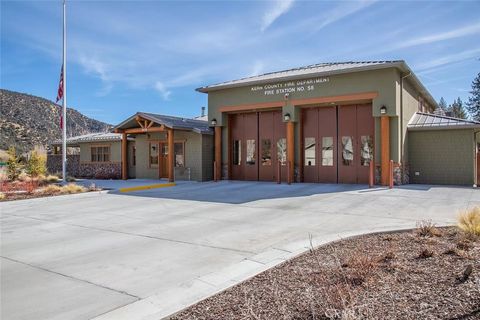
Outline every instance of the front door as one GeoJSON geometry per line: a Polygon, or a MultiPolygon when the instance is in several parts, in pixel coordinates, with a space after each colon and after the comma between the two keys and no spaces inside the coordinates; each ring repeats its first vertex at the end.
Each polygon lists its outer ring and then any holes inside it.
{"type": "Polygon", "coordinates": [[[159,156],[159,177],[162,178],[168,178],[168,165],[167,167],[168,161],[168,144],[164,142],[160,142],[159,145],[159,151],[160,149],[159,156]]]}

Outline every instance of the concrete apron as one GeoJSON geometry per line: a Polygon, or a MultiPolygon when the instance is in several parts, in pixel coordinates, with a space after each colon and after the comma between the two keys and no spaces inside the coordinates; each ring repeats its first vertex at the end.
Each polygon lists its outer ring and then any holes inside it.
{"type": "MultiPolygon", "coordinates": [[[[311,249],[310,240],[306,241],[299,241],[283,246],[275,247],[246,259],[237,264],[229,266],[219,271],[214,272],[185,283],[171,290],[157,293],[149,297],[130,304],[94,318],[92,320],[151,320],[168,319],[175,314],[211,296],[230,288],[286,261],[305,253],[311,249]]],[[[325,245],[333,242],[367,234],[412,230],[410,225],[400,229],[380,228],[374,231],[370,230],[360,230],[356,232],[346,232],[336,235],[312,237],[312,242],[314,247],[325,245]]]]}

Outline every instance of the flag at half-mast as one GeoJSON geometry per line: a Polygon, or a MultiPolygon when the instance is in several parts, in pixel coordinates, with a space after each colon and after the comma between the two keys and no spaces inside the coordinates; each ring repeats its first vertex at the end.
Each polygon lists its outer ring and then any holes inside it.
{"type": "MultiPolygon", "coordinates": [[[[57,104],[63,97],[63,81],[64,83],[63,74],[63,64],[62,66],[60,76],[60,78],[58,90],[56,100],[57,104]]],[[[61,114],[60,117],[60,128],[63,128],[63,118],[61,114]]]]}

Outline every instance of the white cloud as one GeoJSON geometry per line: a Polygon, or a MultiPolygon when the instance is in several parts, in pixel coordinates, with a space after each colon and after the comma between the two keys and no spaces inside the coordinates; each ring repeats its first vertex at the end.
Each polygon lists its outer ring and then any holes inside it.
{"type": "Polygon", "coordinates": [[[458,38],[470,35],[480,34],[480,23],[475,24],[460,28],[445,32],[433,34],[412,39],[399,44],[394,49],[404,48],[433,43],[436,42],[441,41],[458,38]]]}
{"type": "Polygon", "coordinates": [[[444,56],[440,58],[430,60],[422,64],[417,65],[415,69],[421,71],[419,74],[427,74],[433,71],[438,68],[455,63],[460,62],[480,56],[480,47],[473,49],[467,50],[444,56]]]}
{"type": "Polygon", "coordinates": [[[260,74],[263,73],[264,68],[265,66],[263,62],[261,61],[256,61],[253,66],[252,69],[252,70],[249,76],[255,76],[260,74]]]}
{"type": "Polygon", "coordinates": [[[293,6],[294,0],[281,0],[277,1],[272,1],[270,5],[271,5],[269,9],[263,16],[262,24],[261,29],[262,33],[264,31],[271,25],[282,15],[288,12],[291,8],[293,6]]]}
{"type": "Polygon", "coordinates": [[[170,94],[171,96],[171,91],[169,91],[163,83],[159,81],[157,81],[154,86],[155,89],[159,92],[162,97],[162,99],[166,101],[169,100],[170,94]]]}

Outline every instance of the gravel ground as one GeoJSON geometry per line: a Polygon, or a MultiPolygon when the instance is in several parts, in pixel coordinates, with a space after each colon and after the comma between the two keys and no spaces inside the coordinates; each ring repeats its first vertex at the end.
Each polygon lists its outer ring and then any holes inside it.
{"type": "Polygon", "coordinates": [[[466,236],[455,227],[435,228],[427,223],[421,228],[411,231],[398,233],[369,235],[344,240],[320,247],[280,265],[199,303],[175,315],[172,319],[371,319],[480,319],[480,239],[466,236]]]}

